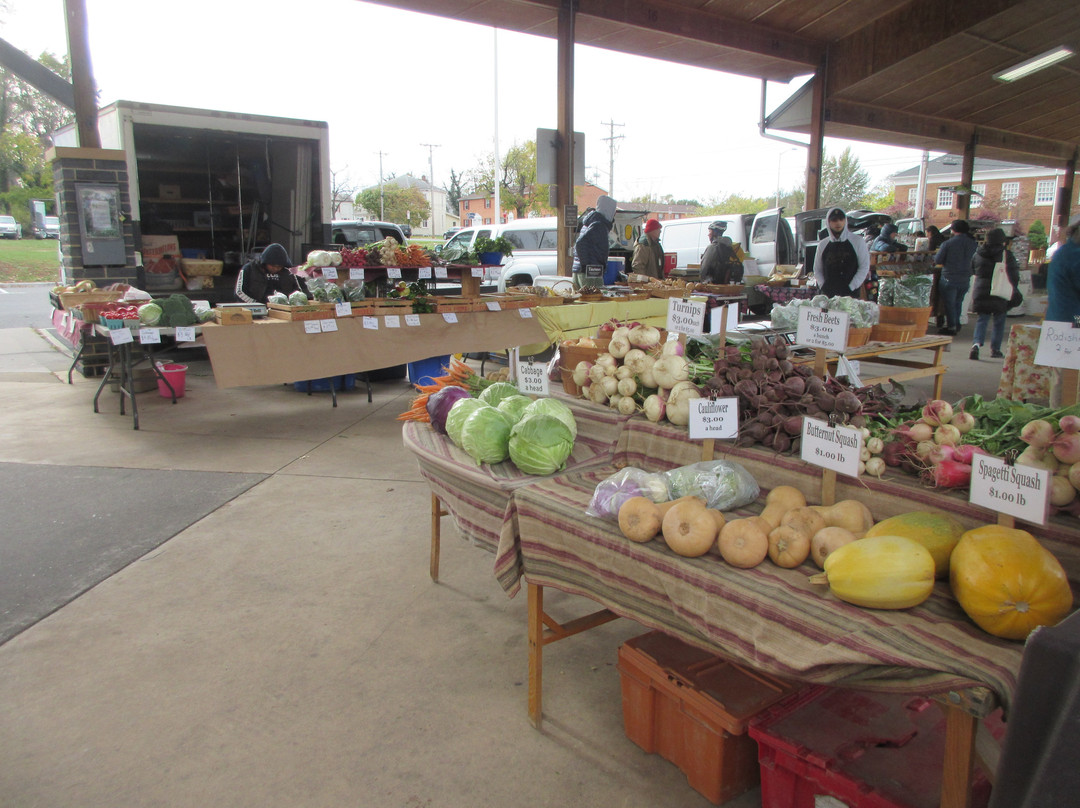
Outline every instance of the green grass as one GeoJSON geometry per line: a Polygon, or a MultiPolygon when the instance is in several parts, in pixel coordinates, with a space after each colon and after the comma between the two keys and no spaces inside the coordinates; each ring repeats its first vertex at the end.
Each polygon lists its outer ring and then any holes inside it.
{"type": "Polygon", "coordinates": [[[20,240],[0,240],[0,283],[54,282],[58,280],[60,263],[57,239],[40,240],[24,238],[20,240]]]}

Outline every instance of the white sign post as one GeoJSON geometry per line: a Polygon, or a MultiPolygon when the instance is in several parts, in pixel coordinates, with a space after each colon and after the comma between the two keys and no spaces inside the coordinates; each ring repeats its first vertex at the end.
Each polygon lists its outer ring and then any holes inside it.
{"type": "Polygon", "coordinates": [[[847,346],[850,317],[847,313],[836,311],[823,311],[811,306],[806,306],[799,309],[799,319],[796,336],[796,343],[812,348],[844,352],[847,346]]]}
{"type": "Polygon", "coordinates": [[[546,397],[550,392],[547,372],[548,364],[543,362],[523,362],[519,361],[517,367],[519,391],[523,394],[546,397]]]}
{"type": "Polygon", "coordinates": [[[1049,494],[1051,475],[1048,470],[1019,465],[1010,465],[1003,459],[985,455],[976,454],[973,458],[969,500],[973,504],[1038,525],[1045,525],[1049,514],[1049,494]]]}
{"type": "Polygon", "coordinates": [[[858,467],[862,446],[862,433],[854,428],[841,426],[833,427],[826,422],[806,417],[803,421],[800,449],[800,456],[805,462],[846,476],[858,477],[858,467]]]}
{"type": "Polygon", "coordinates": [[[716,399],[700,398],[691,400],[689,411],[689,432],[691,440],[733,439],[738,436],[739,422],[738,399],[733,397],[716,399]]]}
{"type": "Polygon", "coordinates": [[[699,336],[703,334],[706,306],[705,302],[676,298],[669,298],[667,321],[667,330],[675,333],[699,336]]]}
{"type": "Polygon", "coordinates": [[[1034,360],[1034,364],[1065,369],[1080,369],[1080,328],[1074,327],[1071,323],[1050,321],[1043,321],[1040,337],[1034,360]]]}

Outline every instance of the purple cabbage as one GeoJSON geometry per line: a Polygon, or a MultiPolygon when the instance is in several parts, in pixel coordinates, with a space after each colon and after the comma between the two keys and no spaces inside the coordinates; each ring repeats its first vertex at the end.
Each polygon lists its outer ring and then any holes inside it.
{"type": "Polygon", "coordinates": [[[462,399],[471,397],[468,391],[458,386],[447,386],[430,395],[426,404],[426,408],[431,426],[437,433],[446,434],[446,418],[453,404],[462,399]]]}

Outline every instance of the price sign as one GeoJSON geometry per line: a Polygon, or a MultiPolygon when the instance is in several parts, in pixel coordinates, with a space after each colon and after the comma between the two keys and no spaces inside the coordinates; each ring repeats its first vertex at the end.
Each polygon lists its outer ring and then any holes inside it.
{"type": "Polygon", "coordinates": [[[349,268],[349,279],[363,281],[365,278],[365,270],[362,268],[349,268]]]}
{"type": "Polygon", "coordinates": [[[484,267],[471,267],[471,276],[474,278],[484,278],[484,267]]]}
{"type": "Polygon", "coordinates": [[[428,279],[432,278],[432,267],[419,267],[418,270],[418,278],[422,280],[428,279]]]}
{"type": "Polygon", "coordinates": [[[534,316],[531,308],[520,308],[518,310],[521,318],[526,319],[530,319],[534,316]]]}
{"type": "Polygon", "coordinates": [[[322,330],[319,320],[304,320],[304,329],[306,334],[320,334],[322,330]]]}
{"type": "Polygon", "coordinates": [[[1048,470],[1019,465],[1009,465],[1000,458],[977,454],[973,458],[969,501],[974,504],[1036,524],[1044,525],[1048,519],[1051,475],[1048,470]]]}
{"type": "Polygon", "coordinates": [[[373,316],[362,316],[362,326],[364,329],[375,330],[379,330],[378,318],[373,316]]]}
{"type": "Polygon", "coordinates": [[[862,435],[859,430],[848,427],[832,427],[826,422],[804,416],[800,448],[801,458],[810,464],[831,470],[850,477],[857,477],[862,445],[862,435]]]}
{"type": "Polygon", "coordinates": [[[160,330],[157,328],[139,328],[139,340],[140,344],[160,344],[161,340],[160,330]]]}
{"type": "Polygon", "coordinates": [[[809,306],[799,308],[799,319],[796,338],[798,344],[810,347],[843,352],[847,346],[849,322],[850,318],[846,312],[828,312],[809,306]]]}
{"type": "Polygon", "coordinates": [[[589,285],[602,285],[605,266],[599,265],[586,265],[584,272],[585,278],[589,285]]]}
{"type": "Polygon", "coordinates": [[[435,267],[435,279],[448,279],[447,267],[443,266],[435,267]]]}
{"type": "Polygon", "coordinates": [[[501,307],[500,303],[496,301],[490,301],[486,302],[487,311],[500,311],[501,307]]]}
{"type": "Polygon", "coordinates": [[[456,324],[458,321],[456,313],[451,312],[447,312],[442,314],[444,321],[451,324],[456,324]]]}
{"type": "Polygon", "coordinates": [[[195,327],[191,326],[186,326],[182,327],[176,327],[175,332],[175,341],[179,343],[184,342],[194,342],[196,339],[195,327]]]}
{"type": "Polygon", "coordinates": [[[401,279],[402,276],[400,267],[387,267],[386,271],[388,279],[401,279]]]}
{"type": "Polygon", "coordinates": [[[421,325],[420,316],[417,314],[406,314],[404,318],[406,326],[413,326],[413,327],[421,325]]]}
{"type": "Polygon", "coordinates": [[[738,323],[739,306],[738,302],[734,302],[722,307],[716,307],[710,310],[710,334],[719,334],[723,318],[722,313],[725,307],[727,309],[726,330],[732,332],[738,323]]]}
{"type": "Polygon", "coordinates": [[[1034,360],[1034,364],[1065,369],[1080,369],[1080,328],[1074,327],[1071,323],[1051,321],[1043,321],[1040,337],[1034,360]]]}
{"type": "Polygon", "coordinates": [[[120,345],[134,342],[132,332],[127,328],[120,328],[118,329],[112,329],[109,331],[110,339],[113,345],[120,345]]]}
{"type": "Polygon", "coordinates": [[[348,317],[352,316],[352,307],[350,302],[339,302],[335,304],[335,313],[337,317],[348,317]]]}
{"type": "Polygon", "coordinates": [[[323,267],[322,270],[322,275],[325,279],[330,280],[336,280],[338,277],[338,271],[336,267],[323,267]]]}
{"type": "Polygon", "coordinates": [[[706,303],[702,301],[687,300],[678,298],[669,298],[667,318],[667,331],[690,335],[702,335],[704,324],[706,308],[706,303]]]}
{"type": "Polygon", "coordinates": [[[549,380],[547,374],[547,363],[527,362],[519,362],[518,367],[518,386],[521,393],[528,395],[549,396],[549,380]]]}
{"type": "Polygon", "coordinates": [[[324,319],[318,321],[322,332],[334,332],[339,330],[335,319],[324,319]]]}
{"type": "Polygon", "coordinates": [[[705,398],[691,399],[689,413],[689,432],[691,440],[704,439],[732,439],[738,436],[738,399],[733,397],[713,400],[705,398]]]}
{"type": "Polygon", "coordinates": [[[399,315],[384,315],[384,323],[387,328],[400,328],[401,324],[401,320],[399,315]]]}

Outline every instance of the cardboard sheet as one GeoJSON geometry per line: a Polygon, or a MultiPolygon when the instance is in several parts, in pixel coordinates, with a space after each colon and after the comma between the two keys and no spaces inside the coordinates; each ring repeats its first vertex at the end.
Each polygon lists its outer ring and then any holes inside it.
{"type": "Polygon", "coordinates": [[[458,313],[456,323],[447,323],[441,314],[420,314],[420,326],[407,326],[402,315],[399,328],[387,328],[384,316],[377,316],[378,330],[363,328],[364,317],[335,318],[336,330],[317,333],[305,333],[305,323],[319,321],[258,321],[251,325],[229,326],[206,324],[202,330],[218,388],[281,384],[377,369],[454,353],[497,351],[545,340],[544,330],[536,318],[523,318],[518,309],[496,312],[458,313]]]}

